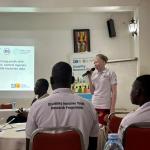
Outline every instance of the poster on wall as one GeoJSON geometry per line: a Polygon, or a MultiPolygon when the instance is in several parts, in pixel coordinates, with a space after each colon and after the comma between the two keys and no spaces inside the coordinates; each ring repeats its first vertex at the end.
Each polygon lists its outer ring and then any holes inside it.
{"type": "Polygon", "coordinates": [[[74,53],[74,54],[70,56],[70,63],[72,67],[73,71],[73,74],[75,78],[75,82],[72,86],[72,90],[77,93],[90,93],[89,85],[88,81],[87,76],[81,76],[88,70],[89,70],[94,67],[94,59],[96,55],[96,53],[88,52],[84,53],[74,53]]]}
{"type": "Polygon", "coordinates": [[[88,29],[74,29],[73,32],[74,46],[74,53],[86,52],[90,52],[90,30],[88,29]]]}

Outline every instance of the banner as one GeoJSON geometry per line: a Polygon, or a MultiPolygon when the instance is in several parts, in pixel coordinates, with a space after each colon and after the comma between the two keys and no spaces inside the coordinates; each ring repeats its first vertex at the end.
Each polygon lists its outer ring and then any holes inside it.
{"type": "Polygon", "coordinates": [[[94,67],[94,59],[96,55],[96,53],[89,52],[86,52],[82,53],[76,53],[71,56],[70,57],[70,63],[72,67],[74,78],[75,76],[75,82],[73,86],[72,84],[72,89],[74,92],[81,93],[90,93],[89,85],[88,80],[86,76],[84,77],[82,77],[83,74],[88,70],[89,70],[94,67]]]}

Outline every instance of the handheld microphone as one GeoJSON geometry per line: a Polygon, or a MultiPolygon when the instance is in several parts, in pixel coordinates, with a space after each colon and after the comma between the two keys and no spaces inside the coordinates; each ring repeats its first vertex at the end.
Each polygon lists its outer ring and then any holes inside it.
{"type": "Polygon", "coordinates": [[[83,77],[89,74],[95,70],[95,68],[91,68],[91,69],[85,72],[82,76],[83,77]]]}

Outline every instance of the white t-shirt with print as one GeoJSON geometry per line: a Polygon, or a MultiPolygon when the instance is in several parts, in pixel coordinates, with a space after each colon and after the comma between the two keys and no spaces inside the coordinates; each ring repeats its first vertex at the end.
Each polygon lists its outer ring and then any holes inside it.
{"type": "Polygon", "coordinates": [[[28,117],[26,127],[26,137],[31,139],[31,135],[34,130],[38,128],[45,128],[65,126],[71,126],[77,128],[83,133],[85,147],[87,150],[89,141],[89,137],[96,137],[98,136],[99,128],[98,122],[95,110],[91,103],[78,96],[77,94],[73,94],[70,89],[65,88],[61,88],[53,91],[53,93],[49,96],[45,98],[41,101],[37,101],[37,102],[33,104],[28,115],[28,117]]]}
{"type": "Polygon", "coordinates": [[[95,108],[100,109],[110,109],[111,101],[111,86],[115,84],[117,84],[117,77],[114,71],[108,70],[110,69],[105,68],[103,71],[99,72],[96,70],[93,72],[91,77],[92,83],[93,84],[95,89],[94,92],[92,99],[92,102],[95,108]]]}
{"type": "Polygon", "coordinates": [[[118,133],[120,137],[120,139],[122,139],[123,133],[128,126],[134,123],[143,122],[150,122],[150,102],[148,102],[146,103],[140,107],[135,111],[131,112],[124,117],[120,124],[119,128],[118,133]]]}

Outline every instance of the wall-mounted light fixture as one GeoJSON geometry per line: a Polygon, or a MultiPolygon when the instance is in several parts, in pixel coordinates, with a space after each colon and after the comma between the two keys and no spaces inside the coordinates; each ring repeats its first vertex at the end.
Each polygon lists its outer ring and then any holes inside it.
{"type": "Polygon", "coordinates": [[[129,27],[128,25],[129,29],[129,32],[132,33],[132,36],[137,35],[137,21],[136,20],[132,18],[129,22],[129,27]]]}

